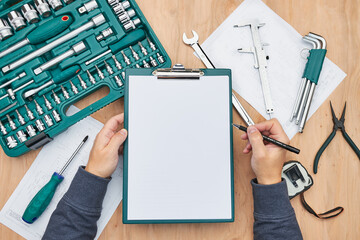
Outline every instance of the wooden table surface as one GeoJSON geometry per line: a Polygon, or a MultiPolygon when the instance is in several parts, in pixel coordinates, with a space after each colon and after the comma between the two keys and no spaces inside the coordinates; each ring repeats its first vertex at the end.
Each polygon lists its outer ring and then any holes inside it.
{"type": "MultiPolygon", "coordinates": [[[[346,78],[322,105],[308,122],[304,133],[296,135],[291,142],[302,150],[299,156],[288,154],[288,160],[295,159],[302,162],[311,173],[314,158],[317,151],[332,130],[333,124],[329,107],[329,99],[333,103],[335,112],[339,116],[346,100],[347,104],[345,128],[355,143],[360,146],[360,77],[360,0],[300,0],[265,0],[266,4],[303,35],[311,31],[318,33],[326,38],[328,45],[328,57],[349,75],[346,78]]],[[[346,209],[339,217],[329,220],[319,220],[303,209],[298,196],[291,201],[305,239],[360,239],[360,177],[360,161],[339,132],[324,153],[320,162],[318,174],[313,176],[315,182],[313,187],[305,193],[306,199],[316,211],[321,212],[340,205],[346,209]]],[[[246,143],[240,139],[240,131],[234,131],[235,193],[235,223],[201,224],[123,225],[121,203],[101,235],[100,239],[131,239],[135,240],[152,239],[160,240],[165,239],[252,239],[253,203],[250,181],[254,176],[250,166],[250,157],[241,153],[246,143]]],[[[191,34],[190,30],[196,30],[202,43],[239,5],[242,0],[136,0],[174,63],[181,63],[189,67],[203,67],[202,63],[194,57],[191,49],[182,43],[182,33],[191,34]]],[[[1,149],[0,158],[0,208],[2,208],[40,151],[33,151],[18,158],[8,158],[1,149]]],[[[123,111],[123,98],[92,115],[101,122],[105,122],[112,116],[123,111]]],[[[0,224],[0,239],[22,239],[19,235],[0,224]]],[[[249,104],[241,100],[248,112],[256,122],[264,120],[249,104]]],[[[103,97],[106,92],[100,92],[95,95],[76,104],[80,108],[86,107],[93,99],[103,97]]],[[[238,114],[234,111],[234,122],[242,122],[238,114]]]]}

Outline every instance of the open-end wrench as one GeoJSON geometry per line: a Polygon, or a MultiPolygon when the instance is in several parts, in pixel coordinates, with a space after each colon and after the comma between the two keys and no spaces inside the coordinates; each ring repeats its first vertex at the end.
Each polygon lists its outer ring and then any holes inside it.
{"type": "Polygon", "coordinates": [[[199,44],[198,39],[199,41],[199,37],[197,33],[193,30],[192,29],[193,37],[194,38],[188,39],[185,32],[183,35],[183,42],[186,44],[191,46],[195,51],[198,56],[202,61],[207,68],[215,68],[215,67],[210,60],[199,44]]]}
{"type": "MultiPolygon", "coordinates": [[[[215,67],[210,60],[204,51],[201,47],[198,42],[199,38],[197,33],[193,30],[192,31],[194,37],[190,39],[189,40],[184,32],[183,36],[183,40],[185,44],[189,45],[193,48],[204,64],[208,69],[215,69],[215,67]]],[[[241,104],[233,92],[232,94],[232,103],[235,108],[238,112],[244,121],[247,125],[248,126],[256,124],[254,122],[241,104]]]]}

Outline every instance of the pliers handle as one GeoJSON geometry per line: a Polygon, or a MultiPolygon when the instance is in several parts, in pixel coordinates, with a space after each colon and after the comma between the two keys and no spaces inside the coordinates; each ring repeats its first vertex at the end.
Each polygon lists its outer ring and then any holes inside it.
{"type": "Polygon", "coordinates": [[[352,140],[349,135],[348,135],[344,129],[342,129],[342,133],[345,139],[354,151],[358,157],[360,161],[360,151],[358,147],[356,145],[352,140]]]}

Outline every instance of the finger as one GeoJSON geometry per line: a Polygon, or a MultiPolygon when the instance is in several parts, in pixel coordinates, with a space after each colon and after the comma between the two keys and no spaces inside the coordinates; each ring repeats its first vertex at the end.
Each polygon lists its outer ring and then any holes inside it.
{"type": "Polygon", "coordinates": [[[248,142],[243,151],[243,153],[247,154],[251,152],[252,148],[250,143],[248,142]]]}
{"type": "Polygon", "coordinates": [[[124,114],[119,114],[109,119],[105,124],[97,136],[96,142],[98,145],[98,147],[103,148],[110,142],[110,140],[114,135],[121,124],[123,123],[124,119],[124,114]]]}
{"type": "Polygon", "coordinates": [[[122,129],[115,134],[114,134],[106,148],[107,148],[108,151],[116,151],[118,154],[120,147],[126,139],[127,137],[127,131],[126,129],[122,129]]]}
{"type": "Polygon", "coordinates": [[[263,138],[261,134],[257,128],[253,126],[249,126],[251,127],[248,127],[247,131],[249,139],[253,152],[254,155],[263,154],[266,150],[265,146],[263,142],[263,138]]]}
{"type": "Polygon", "coordinates": [[[248,137],[246,133],[245,133],[241,135],[241,139],[244,140],[248,140],[248,137]]]}
{"type": "Polygon", "coordinates": [[[253,125],[262,133],[267,133],[263,135],[267,135],[270,136],[273,138],[288,144],[289,140],[281,125],[278,120],[274,118],[268,121],[266,121],[253,125]]]}

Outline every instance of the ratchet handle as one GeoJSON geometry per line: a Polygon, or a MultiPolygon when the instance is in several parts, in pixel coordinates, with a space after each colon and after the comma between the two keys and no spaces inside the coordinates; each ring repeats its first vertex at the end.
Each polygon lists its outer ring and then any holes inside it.
{"type": "Polygon", "coordinates": [[[64,70],[59,74],[57,75],[52,79],[55,84],[58,84],[70,79],[76,76],[80,71],[80,67],[77,65],[73,66],[72,66],[64,70]]]}
{"type": "Polygon", "coordinates": [[[61,33],[65,30],[73,23],[74,19],[70,15],[66,14],[55,18],[39,26],[31,32],[28,34],[27,38],[31,44],[37,44],[42,43],[57,35],[61,33]]]}
{"type": "Polygon", "coordinates": [[[137,29],[128,34],[123,38],[114,44],[110,45],[109,47],[112,52],[112,53],[116,53],[121,50],[135,44],[144,39],[145,39],[146,35],[143,29],[137,29]]]}
{"type": "Polygon", "coordinates": [[[325,49],[314,49],[310,50],[310,55],[308,56],[308,60],[304,71],[303,78],[305,78],[309,80],[317,85],[320,75],[323,65],[327,50],[325,49]]]}

